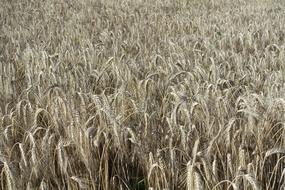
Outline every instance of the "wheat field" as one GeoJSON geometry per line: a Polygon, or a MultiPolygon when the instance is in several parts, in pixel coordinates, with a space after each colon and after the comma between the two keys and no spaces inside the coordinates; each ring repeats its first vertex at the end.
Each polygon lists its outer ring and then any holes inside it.
{"type": "Polygon", "coordinates": [[[285,2],[277,0],[104,0],[1,0],[0,13],[0,190],[9,190],[181,190],[285,190],[285,2]]]}

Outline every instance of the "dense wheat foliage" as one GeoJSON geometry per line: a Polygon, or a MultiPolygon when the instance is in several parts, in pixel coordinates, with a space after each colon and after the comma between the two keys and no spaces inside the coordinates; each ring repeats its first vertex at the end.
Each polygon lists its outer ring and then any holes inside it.
{"type": "Polygon", "coordinates": [[[178,189],[195,190],[211,189],[216,190],[285,190],[285,5],[282,1],[208,0],[145,0],[105,0],[1,0],[0,7],[0,190],[77,190],[81,189],[104,190],[174,190],[178,189]]]}

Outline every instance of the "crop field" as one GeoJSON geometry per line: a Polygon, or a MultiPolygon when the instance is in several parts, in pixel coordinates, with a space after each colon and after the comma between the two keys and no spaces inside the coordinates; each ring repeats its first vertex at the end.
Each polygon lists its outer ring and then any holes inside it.
{"type": "Polygon", "coordinates": [[[285,190],[285,1],[279,0],[0,0],[0,190],[210,190],[285,190]]]}

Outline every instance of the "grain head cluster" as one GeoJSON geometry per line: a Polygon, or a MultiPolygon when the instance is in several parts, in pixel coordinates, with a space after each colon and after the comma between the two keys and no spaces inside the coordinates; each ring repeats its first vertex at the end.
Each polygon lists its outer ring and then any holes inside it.
{"type": "Polygon", "coordinates": [[[0,190],[77,190],[81,189],[104,190],[208,190],[276,190],[285,189],[285,3],[280,0],[104,0],[1,0],[0,4],[0,190]]]}

